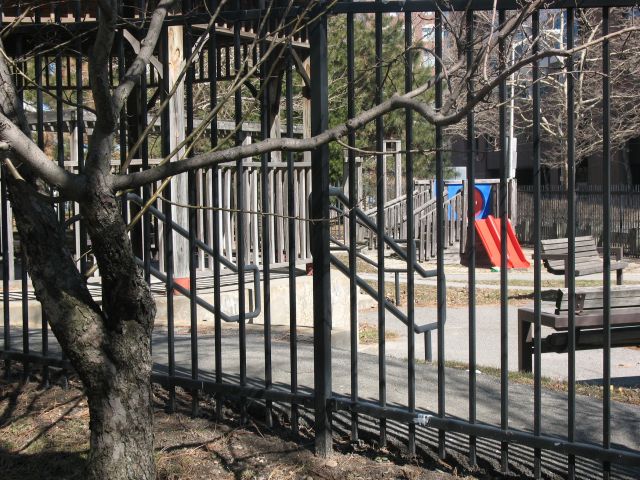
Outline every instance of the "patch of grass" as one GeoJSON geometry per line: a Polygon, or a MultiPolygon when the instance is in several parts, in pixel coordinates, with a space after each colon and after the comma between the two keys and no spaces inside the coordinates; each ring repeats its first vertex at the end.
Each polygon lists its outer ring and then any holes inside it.
{"type": "MultiPolygon", "coordinates": [[[[374,325],[366,323],[362,323],[359,327],[359,340],[361,344],[374,344],[378,342],[378,327],[374,325]]],[[[385,340],[394,340],[400,337],[396,332],[387,330],[385,333],[385,340]]]]}
{"type": "MultiPolygon", "coordinates": [[[[377,273],[377,268],[369,263],[365,261],[360,258],[356,258],[356,268],[358,273],[377,273]]],[[[343,263],[348,267],[350,264],[348,255],[342,253],[336,253],[335,256],[343,263]]],[[[373,261],[375,262],[375,258],[373,261]]]]}
{"type": "MultiPolygon", "coordinates": [[[[414,292],[415,305],[421,307],[437,306],[437,287],[433,285],[416,284],[414,292]]],[[[462,307],[468,305],[469,298],[468,289],[460,287],[449,287],[446,291],[446,305],[450,307],[462,307]]],[[[475,293],[476,305],[499,305],[501,301],[500,289],[489,289],[477,288],[475,293]]],[[[509,301],[515,305],[524,305],[530,303],[533,299],[533,291],[522,289],[509,289],[509,301]]],[[[395,284],[392,282],[385,282],[385,295],[388,300],[395,302],[395,284]]],[[[407,284],[400,284],[401,305],[406,305],[407,299],[407,284]]],[[[377,282],[373,281],[368,283],[375,289],[377,289],[377,282]]]]}
{"type": "MultiPolygon", "coordinates": [[[[616,387],[612,385],[610,391],[612,400],[633,405],[640,405],[640,388],[616,387]]],[[[582,395],[602,399],[604,390],[602,386],[581,382],[576,382],[576,393],[582,395]]],[[[541,379],[541,385],[544,389],[560,392],[568,392],[569,386],[568,381],[554,379],[542,376],[541,379]]],[[[509,381],[518,384],[534,386],[534,374],[529,372],[511,371],[508,374],[509,381]]],[[[499,368],[487,366],[477,366],[476,369],[486,375],[496,378],[501,378],[501,371],[499,368]]],[[[445,361],[445,366],[451,368],[459,370],[469,370],[468,363],[452,360],[445,361]]]]}
{"type": "MultiPolygon", "coordinates": [[[[509,287],[529,287],[533,290],[533,275],[531,280],[519,279],[509,279],[508,282],[509,287]]],[[[564,288],[564,280],[548,280],[542,280],[541,284],[542,288],[564,288]]],[[[576,279],[576,287],[585,287],[602,286],[602,280],[580,280],[576,279]]],[[[479,280],[479,283],[489,285],[500,285],[500,280],[494,279],[484,280],[479,280]]]]}

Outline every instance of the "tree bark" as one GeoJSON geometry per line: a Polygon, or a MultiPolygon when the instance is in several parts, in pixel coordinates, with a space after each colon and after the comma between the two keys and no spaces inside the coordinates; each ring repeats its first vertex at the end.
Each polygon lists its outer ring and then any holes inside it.
{"type": "MultiPolygon", "coordinates": [[[[91,479],[130,480],[128,479],[151,480],[156,478],[153,450],[153,411],[151,399],[151,389],[149,379],[149,368],[136,369],[137,365],[133,361],[129,368],[115,370],[102,390],[88,392],[88,401],[90,412],[90,453],[87,466],[87,478],[91,479]]],[[[132,349],[138,349],[137,340],[130,339],[132,349]]]]}
{"type": "Polygon", "coordinates": [[[103,305],[101,310],[88,291],[85,279],[78,271],[65,244],[64,232],[51,205],[35,193],[35,189],[23,181],[9,179],[9,190],[16,217],[16,221],[37,298],[42,304],[53,332],[83,382],[90,409],[91,447],[87,465],[87,479],[155,479],[153,448],[153,413],[150,382],[151,365],[151,334],[155,312],[155,305],[149,289],[134,261],[133,253],[119,209],[119,204],[113,195],[101,188],[94,189],[93,201],[88,201],[82,206],[103,280],[103,305]]]}
{"type": "MultiPolygon", "coordinates": [[[[106,47],[94,49],[91,69],[94,98],[99,115],[89,142],[89,149],[84,173],[74,177],[75,184],[66,189],[66,173],[60,182],[51,182],[77,201],[90,238],[102,279],[102,307],[91,297],[85,278],[78,269],[66,243],[64,227],[59,220],[50,190],[41,179],[42,173],[34,159],[43,155],[30,139],[30,131],[8,65],[0,58],[0,113],[6,117],[6,122],[0,122],[1,131],[13,128],[11,150],[2,153],[18,173],[6,178],[18,230],[36,297],[41,303],[48,322],[64,353],[83,382],[90,409],[90,449],[86,477],[90,479],[131,479],[150,480],[156,478],[153,445],[153,414],[150,379],[151,369],[151,337],[156,308],[150,289],[137,265],[118,200],[115,195],[110,167],[119,110],[113,108],[108,79],[108,57],[113,37],[113,25],[106,29],[103,23],[115,23],[115,2],[110,16],[105,14],[96,42],[106,47]],[[16,148],[26,142],[27,148],[16,148]]],[[[39,165],[51,166],[48,158],[39,165]]]]}
{"type": "Polygon", "coordinates": [[[155,469],[153,451],[153,412],[151,400],[150,374],[152,365],[150,344],[155,314],[155,305],[149,288],[136,264],[132,248],[120,210],[120,203],[107,187],[104,177],[96,174],[94,183],[89,190],[92,194],[82,206],[93,248],[101,273],[103,289],[103,308],[107,331],[106,354],[112,359],[115,369],[106,375],[103,390],[90,392],[89,399],[91,426],[91,453],[88,466],[89,477],[97,479],[155,479],[155,469]]]}

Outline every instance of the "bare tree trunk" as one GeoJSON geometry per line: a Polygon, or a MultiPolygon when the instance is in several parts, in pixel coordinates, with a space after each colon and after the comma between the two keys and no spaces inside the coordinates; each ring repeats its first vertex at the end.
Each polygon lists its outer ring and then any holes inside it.
{"type": "Polygon", "coordinates": [[[96,479],[156,479],[153,451],[153,414],[150,379],[152,364],[150,344],[156,308],[150,290],[135,262],[132,246],[121,214],[120,203],[109,189],[103,177],[99,174],[92,177],[92,185],[88,190],[94,194],[82,206],[82,213],[85,218],[102,277],[104,322],[106,326],[106,341],[103,347],[106,356],[111,359],[114,368],[104,373],[101,389],[93,389],[89,394],[91,441],[91,451],[88,464],[88,477],[96,479]]]}
{"type": "Polygon", "coordinates": [[[153,448],[153,414],[150,383],[151,363],[150,341],[155,313],[155,305],[149,289],[135,263],[132,249],[116,197],[100,184],[91,189],[92,197],[83,203],[82,214],[86,221],[103,280],[103,305],[101,310],[88,291],[85,278],[79,272],[65,243],[65,235],[54,208],[30,183],[9,178],[9,190],[15,211],[17,225],[37,298],[42,304],[53,332],[83,382],[90,409],[91,448],[87,466],[87,479],[155,479],[153,448]]]}
{"type": "MultiPolygon", "coordinates": [[[[91,432],[90,451],[87,467],[87,478],[98,480],[106,479],[115,480],[127,480],[132,479],[151,480],[156,478],[153,451],[153,410],[151,402],[151,389],[148,375],[149,368],[137,369],[137,362],[133,362],[129,368],[116,370],[107,380],[108,384],[104,386],[104,390],[87,392],[90,412],[90,428],[91,432]]],[[[138,339],[129,339],[132,349],[138,349],[138,339]]]]}

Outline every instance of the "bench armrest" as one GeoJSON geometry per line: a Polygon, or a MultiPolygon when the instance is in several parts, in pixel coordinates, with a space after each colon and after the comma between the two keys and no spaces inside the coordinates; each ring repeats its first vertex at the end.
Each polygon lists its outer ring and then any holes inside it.
{"type": "MultiPolygon", "coordinates": [[[[614,254],[616,261],[621,261],[623,258],[623,247],[611,247],[611,252],[613,256],[614,254]]],[[[602,255],[604,252],[604,247],[597,247],[597,249],[598,253],[602,255]]]]}
{"type": "Polygon", "coordinates": [[[569,270],[568,266],[569,260],[569,254],[547,254],[541,253],[541,260],[563,260],[564,264],[564,280],[565,288],[567,288],[569,283],[569,270]]]}

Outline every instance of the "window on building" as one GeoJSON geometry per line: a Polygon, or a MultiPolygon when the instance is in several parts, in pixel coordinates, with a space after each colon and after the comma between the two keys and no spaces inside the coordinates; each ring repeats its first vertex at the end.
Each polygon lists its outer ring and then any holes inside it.
{"type": "Polygon", "coordinates": [[[435,67],[435,59],[434,55],[430,52],[425,51],[423,56],[423,60],[424,66],[429,67],[435,67]]]}
{"type": "Polygon", "coordinates": [[[422,33],[422,37],[423,41],[431,42],[435,41],[435,26],[433,25],[424,25],[421,29],[422,33]]]}

